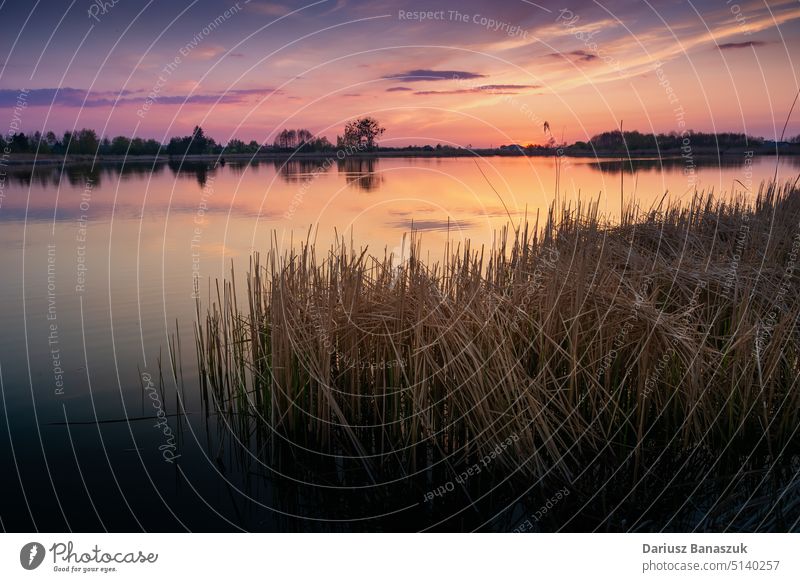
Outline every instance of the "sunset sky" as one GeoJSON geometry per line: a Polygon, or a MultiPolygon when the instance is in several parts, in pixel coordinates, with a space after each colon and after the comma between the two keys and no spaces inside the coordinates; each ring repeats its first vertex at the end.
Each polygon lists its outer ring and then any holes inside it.
{"type": "MultiPolygon", "coordinates": [[[[523,0],[372,1],[338,0],[267,2],[259,0],[126,0],[108,1],[70,0],[0,1],[0,111],[7,126],[23,89],[26,108],[21,116],[24,132],[92,127],[105,136],[121,134],[158,138],[187,133],[198,123],[220,143],[234,138],[271,142],[282,127],[304,127],[333,140],[349,118],[368,114],[377,117],[387,129],[381,143],[390,146],[424,143],[483,146],[544,141],[542,122],[548,121],[555,135],[572,142],[620,125],[645,132],[681,131],[683,126],[706,131],[736,131],[773,138],[780,135],[799,82],[800,4],[797,0],[614,1],[530,2],[523,0]]],[[[796,111],[786,135],[800,134],[800,115],[796,111]]]]}

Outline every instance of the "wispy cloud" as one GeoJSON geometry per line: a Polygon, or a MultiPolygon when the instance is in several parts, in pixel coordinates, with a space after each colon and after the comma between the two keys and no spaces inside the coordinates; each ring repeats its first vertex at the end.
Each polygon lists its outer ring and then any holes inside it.
{"type": "MultiPolygon", "coordinates": [[[[201,93],[190,95],[182,95],[159,97],[157,102],[167,104],[212,104],[218,102],[222,104],[232,104],[248,102],[250,97],[259,97],[266,96],[275,90],[266,87],[265,89],[250,89],[232,90],[224,92],[210,93],[201,93]]],[[[279,95],[282,91],[276,91],[279,95]]],[[[127,101],[134,101],[132,98],[127,101]]]]}
{"type": "Polygon", "coordinates": [[[762,41],[745,41],[743,42],[732,42],[720,44],[718,47],[721,50],[732,50],[753,47],[763,46],[767,44],[766,42],[762,41]]]}
{"type": "Polygon", "coordinates": [[[512,90],[533,89],[537,89],[541,87],[540,85],[520,84],[494,84],[490,85],[483,85],[476,88],[484,91],[501,90],[512,90]]]}
{"type": "Polygon", "coordinates": [[[225,53],[226,49],[219,45],[209,44],[205,44],[194,49],[188,54],[187,59],[198,60],[208,60],[216,58],[225,53]]]}
{"type": "Polygon", "coordinates": [[[404,82],[435,81],[461,79],[474,79],[487,77],[487,75],[473,72],[452,70],[417,69],[393,75],[389,75],[382,77],[385,79],[398,80],[404,82]]]}
{"type": "Polygon", "coordinates": [[[517,94],[526,89],[535,89],[540,88],[540,85],[499,84],[485,85],[475,87],[449,90],[427,90],[414,92],[414,95],[449,95],[464,94],[489,93],[498,95],[513,94],[517,94]]]}
{"type": "MultiPolygon", "coordinates": [[[[70,107],[84,107],[104,106],[114,102],[118,95],[122,101],[126,96],[137,94],[137,90],[109,91],[92,92],[90,95],[86,90],[67,87],[61,88],[44,88],[27,90],[25,100],[28,106],[48,106],[52,104],[70,107]]],[[[22,89],[0,89],[0,107],[13,107],[16,103],[22,89]]]]}
{"type": "MultiPolygon", "coordinates": [[[[147,96],[145,90],[101,91],[94,91],[90,93],[84,89],[66,88],[42,88],[28,90],[26,94],[26,103],[31,107],[52,105],[66,107],[81,107],[90,108],[139,103],[147,96]]],[[[240,89],[221,92],[200,93],[188,95],[160,95],[156,102],[162,104],[196,104],[200,103],[211,104],[218,102],[227,104],[247,102],[250,97],[257,96],[265,96],[275,91],[270,88],[259,88],[257,89],[240,89]]],[[[0,108],[7,107],[14,107],[22,89],[0,89],[0,108]]]]}
{"type": "Polygon", "coordinates": [[[386,224],[391,227],[406,230],[427,231],[444,231],[452,229],[458,230],[474,228],[476,225],[475,221],[467,219],[458,220],[453,218],[450,220],[424,219],[420,220],[405,220],[387,221],[386,224]]]}
{"type": "MultiPolygon", "coordinates": [[[[307,6],[313,4],[312,1],[297,3],[292,1],[284,3],[267,1],[265,2],[260,2],[256,0],[250,0],[248,6],[254,12],[271,17],[279,17],[284,16],[296,10],[302,6],[307,6]]],[[[312,8],[300,12],[294,17],[307,17],[311,9],[317,11],[310,14],[319,14],[323,16],[327,15],[333,12],[339,11],[346,7],[347,3],[343,0],[337,0],[334,2],[327,2],[319,3],[312,8]]]]}
{"type": "MultiPolygon", "coordinates": [[[[705,50],[718,46],[724,52],[744,47],[734,45],[759,43],[763,41],[723,42],[742,34],[742,25],[730,17],[729,13],[721,8],[719,18],[721,22],[710,31],[704,28],[695,31],[695,27],[685,27],[681,35],[680,42],[676,42],[670,31],[657,27],[642,31],[632,38],[620,37],[603,43],[603,49],[607,55],[617,59],[615,66],[599,66],[583,75],[565,75],[561,72],[548,84],[553,90],[566,91],[588,84],[596,85],[606,82],[613,82],[651,72],[655,63],[663,63],[696,50],[705,50]],[[646,43],[647,52],[641,51],[641,43],[646,43]]],[[[770,29],[800,18],[800,6],[782,11],[755,13],[748,17],[745,29],[751,34],[770,29]]]]}
{"type": "Polygon", "coordinates": [[[590,62],[597,60],[599,58],[597,54],[581,49],[565,52],[549,53],[548,56],[556,58],[563,58],[571,61],[590,62]]]}
{"type": "Polygon", "coordinates": [[[408,87],[398,86],[396,87],[391,87],[386,89],[386,92],[405,92],[412,91],[414,90],[408,87]]]}

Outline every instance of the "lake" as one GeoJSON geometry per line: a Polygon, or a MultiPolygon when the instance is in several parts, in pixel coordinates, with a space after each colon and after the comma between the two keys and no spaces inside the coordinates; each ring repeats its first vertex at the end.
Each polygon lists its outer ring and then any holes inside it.
{"type": "Polygon", "coordinates": [[[800,172],[800,159],[767,157],[624,162],[609,160],[495,157],[491,158],[407,158],[233,162],[216,166],[208,163],[44,166],[36,169],[8,169],[0,196],[0,306],[0,382],[3,410],[0,432],[0,461],[5,479],[0,511],[3,528],[10,531],[173,531],[192,530],[419,529],[419,523],[436,522],[384,484],[359,493],[336,491],[300,467],[301,459],[283,459],[281,466],[263,462],[259,443],[246,441],[205,407],[198,386],[194,354],[195,297],[206,306],[215,280],[235,272],[241,290],[252,251],[295,248],[307,239],[325,247],[342,238],[377,255],[404,252],[403,235],[413,227],[422,233],[423,247],[436,259],[445,241],[490,245],[497,228],[543,213],[556,197],[556,175],[559,168],[559,202],[599,201],[600,211],[612,219],[619,215],[621,199],[649,209],[663,199],[685,203],[699,189],[725,197],[737,193],[752,200],[762,180],[795,180],[800,172]],[[176,362],[178,383],[170,378],[170,341],[182,355],[176,362]],[[249,461],[242,458],[241,449],[253,452],[249,461]]]}

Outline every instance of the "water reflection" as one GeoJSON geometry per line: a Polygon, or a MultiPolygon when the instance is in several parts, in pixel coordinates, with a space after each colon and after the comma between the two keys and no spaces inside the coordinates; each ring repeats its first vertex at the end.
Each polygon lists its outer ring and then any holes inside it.
{"type": "Polygon", "coordinates": [[[725,193],[745,182],[753,193],[761,182],[773,178],[778,163],[778,180],[794,180],[800,172],[800,157],[755,157],[693,158],[692,176],[687,176],[687,161],[681,158],[632,160],[580,158],[561,160],[560,187],[556,183],[555,160],[543,157],[486,158],[480,161],[486,177],[477,169],[474,158],[387,158],[351,157],[340,160],[330,157],[281,159],[227,159],[224,165],[215,160],[181,160],[115,163],[41,164],[34,167],[5,167],[3,198],[0,207],[0,219],[70,218],[85,213],[80,208],[81,196],[89,183],[92,189],[89,213],[93,219],[109,216],[113,211],[124,216],[158,213],[196,215],[202,199],[205,218],[224,213],[246,218],[260,217],[263,227],[306,232],[310,224],[318,225],[321,234],[355,226],[362,240],[396,243],[398,229],[406,230],[412,219],[416,225],[438,224],[449,219],[476,234],[475,228],[488,229],[502,226],[509,216],[533,215],[546,210],[557,194],[565,200],[577,200],[581,193],[612,195],[601,199],[602,209],[612,220],[619,210],[619,190],[624,187],[626,198],[647,206],[669,191],[676,200],[695,189],[725,193]],[[373,194],[368,198],[351,197],[353,190],[373,194]],[[631,178],[620,182],[620,167],[631,178]],[[213,193],[204,192],[213,183],[213,193]]]}
{"type": "Polygon", "coordinates": [[[71,186],[83,188],[90,178],[95,187],[102,185],[104,180],[113,181],[137,177],[144,178],[161,174],[167,165],[163,162],[150,162],[117,163],[105,162],[94,164],[90,162],[71,164],[64,166],[57,163],[39,163],[35,167],[15,166],[6,169],[6,178],[13,184],[18,184],[24,186],[57,187],[65,183],[71,186]]]}
{"type": "Polygon", "coordinates": [[[278,159],[272,160],[276,172],[287,184],[297,184],[313,178],[321,173],[326,173],[331,167],[333,158],[325,159],[292,158],[290,159],[278,159]]]}
{"type": "MultiPolygon", "coordinates": [[[[297,184],[329,173],[335,162],[339,176],[343,176],[347,184],[359,190],[373,193],[385,184],[384,166],[391,166],[395,160],[382,160],[375,158],[349,157],[342,159],[331,156],[326,158],[254,159],[215,160],[203,161],[175,159],[164,161],[89,162],[64,165],[47,161],[38,164],[34,167],[14,166],[5,169],[5,176],[9,182],[25,186],[56,187],[65,183],[75,187],[84,187],[88,179],[92,180],[95,187],[102,185],[104,180],[114,181],[135,178],[151,178],[161,175],[168,167],[174,177],[193,177],[200,187],[206,186],[209,178],[221,167],[227,168],[232,174],[241,175],[248,171],[253,171],[268,163],[286,184],[297,184]]],[[[561,162],[565,172],[581,167],[607,175],[619,174],[620,169],[627,174],[634,174],[641,171],[679,174],[689,165],[698,170],[733,170],[756,164],[774,169],[776,163],[785,170],[800,171],[800,156],[786,156],[777,160],[773,157],[748,158],[743,155],[710,156],[634,159],[613,159],[569,158],[561,162]]],[[[537,166],[554,163],[548,158],[514,158],[519,165],[530,164],[537,166]]],[[[424,165],[442,165],[442,158],[422,158],[413,160],[424,165]]],[[[455,163],[472,163],[471,158],[460,158],[455,163]]],[[[487,158],[488,163],[500,163],[492,158],[487,158]]]]}
{"type": "MultiPolygon", "coordinates": [[[[690,167],[696,169],[732,169],[743,168],[753,163],[754,158],[743,155],[717,157],[709,156],[696,156],[684,158],[677,157],[669,158],[623,159],[600,159],[588,164],[589,167],[604,174],[620,174],[620,166],[626,174],[634,174],[640,171],[663,171],[668,172],[681,171],[685,168],[690,167]]],[[[800,156],[788,156],[780,160],[781,165],[800,169],[800,156]]],[[[778,160],[773,157],[758,158],[762,162],[770,163],[774,166],[778,160]]]]}
{"type": "Polygon", "coordinates": [[[202,161],[169,160],[168,165],[174,176],[181,177],[193,176],[202,189],[207,183],[209,175],[214,175],[217,170],[216,164],[202,161]]]}
{"type": "Polygon", "coordinates": [[[376,158],[346,158],[337,162],[337,168],[340,174],[344,175],[348,185],[366,192],[371,192],[377,190],[384,183],[384,175],[377,170],[379,162],[376,158]]]}
{"type": "MultiPolygon", "coordinates": [[[[250,416],[216,416],[196,389],[197,373],[193,368],[195,303],[190,297],[198,275],[206,303],[214,280],[228,276],[234,262],[242,290],[252,251],[268,248],[272,236],[287,247],[314,224],[318,248],[326,248],[338,233],[351,232],[356,246],[369,245],[372,255],[403,248],[403,235],[412,226],[424,232],[424,249],[436,250],[468,237],[475,246],[492,244],[493,230],[526,215],[532,222],[554,199],[554,161],[550,158],[507,158],[480,159],[495,193],[470,158],[423,158],[254,160],[227,159],[223,168],[212,161],[137,162],[0,168],[5,187],[0,190],[0,270],[5,276],[0,314],[5,413],[0,425],[0,465],[12,467],[12,443],[24,472],[25,486],[35,500],[39,529],[102,530],[92,506],[118,530],[233,529],[416,529],[441,522],[440,529],[469,530],[478,527],[507,531],[536,509],[561,484],[543,483],[512,505],[529,483],[494,483],[486,472],[432,504],[423,501],[426,493],[454,479],[443,467],[405,479],[388,457],[383,471],[398,481],[377,486],[352,459],[316,456],[299,446],[279,447],[250,416]],[[160,357],[180,321],[186,391],[171,386],[162,398],[166,413],[187,410],[187,421],[170,416],[176,434],[183,435],[180,471],[160,458],[161,434],[150,421],[73,425],[70,429],[46,423],[65,420],[62,401],[52,399],[49,294],[51,249],[56,249],[55,285],[69,419],[83,422],[146,414],[141,375],[145,351],[153,377],[160,357]],[[84,244],[89,272],[86,290],[78,296],[76,268],[84,244]],[[64,520],[52,493],[51,484],[70,495],[64,520]],[[105,450],[113,454],[113,477],[105,450]],[[89,194],[84,191],[89,178],[95,186],[89,194]],[[82,453],[77,466],[72,446],[82,453]],[[487,515],[502,520],[484,525],[487,515]],[[129,502],[130,516],[119,512],[129,502]]],[[[607,512],[603,504],[625,503],[619,514],[640,518],[663,489],[662,475],[684,484],[697,481],[677,460],[635,490],[638,498],[628,497],[630,482],[610,487],[620,498],[597,498],[598,504],[584,509],[587,520],[573,528],[593,529],[607,512]]],[[[619,161],[570,158],[563,172],[562,192],[609,192],[607,212],[619,209],[619,161]]],[[[659,202],[664,191],[686,189],[683,160],[634,160],[638,170],[637,203],[659,202]]],[[[568,498],[537,525],[544,530],[556,529],[583,507],[581,491],[589,491],[610,477],[599,470],[587,472],[568,498]]],[[[743,158],[694,159],[704,186],[729,185],[746,170],[743,158]]],[[[27,509],[12,488],[1,515],[6,529],[33,530],[27,509]]],[[[753,182],[772,177],[775,157],[753,159],[753,182]]],[[[800,158],[781,158],[779,179],[797,178],[800,158]]],[[[699,515],[689,506],[673,523],[693,528],[699,515]]],[[[662,523],[671,516],[648,515],[652,523],[662,523]]],[[[626,194],[633,190],[635,181],[625,178],[626,194]]]]}
{"type": "Polygon", "coordinates": [[[311,181],[328,172],[335,163],[339,175],[343,176],[347,185],[362,191],[371,192],[378,190],[384,182],[384,176],[378,171],[379,160],[375,158],[348,157],[341,159],[333,155],[325,158],[302,158],[280,159],[272,160],[276,172],[286,184],[298,184],[311,181]]]}

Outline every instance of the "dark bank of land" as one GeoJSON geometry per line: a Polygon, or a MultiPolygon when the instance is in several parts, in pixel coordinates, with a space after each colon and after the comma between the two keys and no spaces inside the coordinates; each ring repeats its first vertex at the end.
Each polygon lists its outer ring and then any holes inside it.
{"type": "Polygon", "coordinates": [[[255,159],[327,159],[401,157],[463,157],[476,156],[577,157],[609,159],[749,157],[767,155],[800,155],[800,135],[784,141],[769,140],[740,133],[671,132],[666,134],[643,134],[637,131],[610,131],[593,136],[587,141],[579,141],[569,144],[557,141],[545,126],[544,144],[513,144],[487,148],[459,147],[445,144],[396,147],[381,146],[376,140],[385,130],[374,118],[363,118],[349,122],[344,129],[344,135],[336,137],[336,143],[305,129],[283,129],[272,142],[243,141],[233,138],[223,144],[208,135],[197,125],[191,135],[173,137],[163,143],[157,140],[123,136],[99,137],[94,130],[85,128],[58,136],[53,132],[0,136],[0,168],[11,165],[22,166],[95,162],[110,163],[140,163],[168,161],[245,161],[255,159]]]}
{"type": "MultiPolygon", "coordinates": [[[[404,158],[409,157],[428,158],[479,157],[563,157],[611,160],[680,159],[688,154],[679,150],[644,150],[624,152],[610,150],[596,151],[578,149],[570,147],[533,149],[501,147],[476,149],[452,148],[438,150],[434,148],[416,148],[408,149],[380,148],[368,151],[355,151],[342,156],[337,150],[306,152],[302,151],[282,152],[263,151],[252,153],[214,153],[173,156],[166,154],[113,155],[69,154],[65,156],[56,154],[12,154],[0,161],[0,166],[30,167],[36,165],[84,164],[89,163],[115,164],[180,162],[241,163],[257,160],[290,160],[294,159],[313,160],[356,158],[404,158]]],[[[731,148],[723,150],[700,148],[691,151],[690,155],[695,158],[715,159],[748,158],[757,156],[800,155],[800,144],[788,144],[777,146],[773,144],[750,148],[731,148]]]]}

